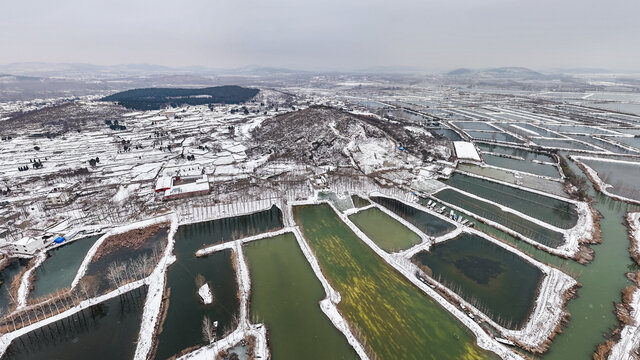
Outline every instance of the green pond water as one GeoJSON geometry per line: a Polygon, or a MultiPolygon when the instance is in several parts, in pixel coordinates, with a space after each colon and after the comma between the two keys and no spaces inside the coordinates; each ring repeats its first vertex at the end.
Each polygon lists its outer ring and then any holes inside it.
{"type": "Polygon", "coordinates": [[[490,165],[509,169],[544,176],[555,178],[561,178],[558,170],[555,166],[526,161],[488,154],[484,154],[483,156],[486,163],[490,165]]]}
{"type": "Polygon", "coordinates": [[[28,265],[29,259],[14,258],[12,259],[8,259],[9,263],[0,273],[0,314],[5,314],[7,310],[11,305],[11,299],[9,293],[9,289],[16,276],[28,265]]]}
{"type": "Polygon", "coordinates": [[[91,247],[102,235],[98,235],[80,239],[54,249],[48,252],[48,257],[34,272],[33,288],[29,294],[30,298],[35,299],[49,294],[63,288],[70,286],[87,252],[91,247]]]}
{"type": "MultiPolygon", "coordinates": [[[[166,245],[168,238],[168,232],[169,228],[165,227],[160,231],[145,239],[138,249],[122,248],[117,249],[101,257],[97,260],[94,259],[89,265],[83,279],[89,279],[96,284],[98,294],[105,293],[117,287],[111,282],[107,276],[109,267],[113,264],[132,264],[134,261],[142,256],[149,256],[154,264],[161,255],[163,250],[166,245]]],[[[109,242],[109,239],[104,240],[109,242]]],[[[103,242],[102,245],[107,244],[103,242]]]]}
{"type": "Polygon", "coordinates": [[[360,208],[367,206],[371,204],[369,201],[369,200],[363,198],[357,195],[351,195],[352,201],[355,207],[360,208]]]}
{"type": "Polygon", "coordinates": [[[539,269],[515,254],[476,235],[464,233],[458,237],[436,245],[427,251],[416,254],[412,260],[418,264],[426,265],[432,271],[430,275],[442,283],[489,316],[500,325],[513,329],[518,328],[526,321],[535,303],[536,292],[543,275],[539,269]]]}
{"type": "Polygon", "coordinates": [[[542,153],[526,150],[519,148],[498,145],[494,144],[480,143],[475,144],[484,152],[490,152],[520,157],[526,161],[530,161],[535,160],[545,162],[553,163],[556,161],[550,156],[542,153]]]}
{"type": "Polygon", "coordinates": [[[582,159],[581,161],[590,167],[598,173],[598,177],[607,184],[613,185],[606,190],[614,194],[640,201],[640,180],[638,177],[640,174],[640,162],[632,164],[626,163],[620,163],[605,161],[582,159]]]}
{"type": "Polygon", "coordinates": [[[455,131],[450,129],[442,128],[444,129],[437,129],[431,130],[429,131],[433,133],[444,137],[452,141],[459,141],[463,140],[461,136],[455,131]]]}
{"type": "Polygon", "coordinates": [[[349,216],[350,220],[382,249],[388,252],[394,252],[409,248],[421,242],[421,238],[416,234],[401,223],[396,220],[379,209],[374,207],[356,213],[349,216]]]}
{"type": "Polygon", "coordinates": [[[475,139],[491,140],[517,143],[521,143],[522,141],[515,137],[509,134],[500,132],[488,132],[474,131],[470,131],[464,130],[468,135],[475,139]]]}
{"type": "Polygon", "coordinates": [[[205,246],[225,242],[262,233],[282,227],[282,215],[279,209],[275,206],[268,210],[252,214],[180,226],[176,232],[174,253],[177,260],[168,269],[166,286],[170,289],[169,304],[165,321],[157,338],[158,344],[155,359],[166,359],[188,348],[201,346],[207,344],[202,340],[201,324],[204,317],[208,316],[210,320],[219,322],[217,333],[219,339],[226,332],[232,330],[233,319],[239,314],[239,300],[236,295],[238,287],[231,257],[231,250],[224,250],[202,258],[195,257],[195,251],[205,246]],[[201,304],[197,292],[199,287],[196,283],[197,274],[202,274],[210,287],[214,298],[213,303],[208,305],[201,304]]]}
{"type": "Polygon", "coordinates": [[[437,217],[408,205],[400,201],[391,198],[383,197],[371,197],[371,200],[383,206],[410,223],[427,235],[437,237],[445,234],[455,229],[454,225],[437,217]]]}
{"type": "Polygon", "coordinates": [[[328,205],[297,206],[293,208],[293,215],[305,238],[315,252],[323,272],[336,290],[340,292],[342,299],[337,306],[352,328],[366,344],[366,348],[378,359],[472,359],[495,358],[496,356],[477,347],[474,336],[442,307],[422,292],[380,258],[367,246],[342,222],[328,205]]]}
{"type": "MultiPolygon", "coordinates": [[[[567,305],[571,318],[561,334],[556,335],[547,353],[538,357],[545,360],[592,359],[593,353],[598,345],[604,342],[605,338],[618,323],[614,313],[614,302],[620,302],[621,290],[632,283],[623,275],[627,272],[640,270],[629,257],[628,247],[629,241],[626,228],[623,224],[623,216],[629,211],[640,211],[640,207],[612,199],[597,192],[590,186],[589,193],[593,200],[592,206],[604,217],[599,221],[602,234],[602,244],[589,245],[595,252],[595,259],[587,265],[582,265],[572,260],[564,259],[550,254],[488,225],[476,222],[476,228],[515,247],[542,262],[556,266],[574,277],[582,285],[577,292],[577,298],[570,300],[567,305]]],[[[573,162],[567,161],[576,174],[584,176],[579,168],[573,162]]],[[[567,154],[563,153],[565,159],[567,154]]]]}
{"type": "Polygon", "coordinates": [[[557,247],[563,244],[564,241],[563,234],[541,226],[533,222],[524,219],[512,213],[504,211],[497,206],[488,203],[465,195],[453,189],[444,189],[433,195],[437,198],[449,204],[459,207],[486,219],[493,221],[519,233],[520,234],[530,239],[550,247],[557,247]]]}
{"type": "Polygon", "coordinates": [[[531,140],[533,140],[535,144],[546,147],[558,149],[588,150],[595,151],[599,150],[591,146],[574,140],[564,139],[546,139],[536,138],[531,140]]]}
{"type": "Polygon", "coordinates": [[[357,355],[342,333],[337,330],[320,308],[318,302],[325,297],[325,292],[299,247],[294,235],[289,233],[279,236],[250,243],[244,248],[251,276],[251,321],[265,323],[269,333],[269,344],[272,359],[358,359],[357,355]]]}
{"type": "Polygon", "coordinates": [[[33,360],[37,359],[58,360],[81,359],[103,360],[120,359],[132,359],[134,355],[146,293],[146,288],[142,287],[88,308],[78,313],[33,331],[13,340],[2,358],[4,360],[33,360]]]}
{"type": "Polygon", "coordinates": [[[463,171],[497,180],[530,188],[563,197],[569,197],[565,192],[561,182],[529,175],[525,173],[520,173],[516,178],[513,173],[514,172],[508,170],[488,167],[483,167],[473,164],[467,164],[463,163],[458,165],[457,169],[463,171]]]}
{"type": "Polygon", "coordinates": [[[510,208],[537,219],[560,228],[568,229],[575,226],[579,217],[575,205],[565,201],[524,190],[514,187],[475,177],[466,175],[461,173],[454,173],[445,183],[451,186],[510,208]]]}
{"type": "Polygon", "coordinates": [[[478,130],[499,131],[496,128],[488,124],[489,123],[474,121],[471,121],[467,122],[451,122],[460,128],[464,130],[478,130]]]}

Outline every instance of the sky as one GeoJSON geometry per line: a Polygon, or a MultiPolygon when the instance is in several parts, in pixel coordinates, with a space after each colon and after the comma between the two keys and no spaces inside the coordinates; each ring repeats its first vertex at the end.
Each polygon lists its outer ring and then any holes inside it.
{"type": "Polygon", "coordinates": [[[19,62],[86,63],[102,65],[131,64],[156,64],[168,66],[203,66],[215,68],[235,68],[253,65],[309,70],[364,70],[382,67],[409,68],[429,72],[445,71],[461,67],[476,68],[504,66],[523,66],[539,70],[594,67],[620,71],[640,71],[640,1],[634,0],[384,0],[220,0],[151,1],[127,0],[94,1],[90,0],[22,1],[5,1],[0,7],[0,64],[19,62]]]}

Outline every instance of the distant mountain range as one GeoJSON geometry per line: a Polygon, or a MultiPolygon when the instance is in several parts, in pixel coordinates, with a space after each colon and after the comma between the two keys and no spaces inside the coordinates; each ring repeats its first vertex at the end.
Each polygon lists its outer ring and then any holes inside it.
{"type": "Polygon", "coordinates": [[[131,64],[111,65],[107,66],[81,63],[55,63],[30,62],[26,63],[16,63],[0,65],[0,73],[24,76],[47,77],[60,77],[71,78],[94,77],[104,78],[128,76],[163,75],[264,75],[285,74],[306,73],[303,71],[276,67],[248,66],[230,69],[213,68],[200,66],[172,67],[150,64],[131,64]]]}
{"type": "Polygon", "coordinates": [[[497,68],[492,68],[475,70],[473,69],[463,68],[455,69],[445,74],[451,76],[479,76],[502,77],[516,77],[520,78],[527,77],[544,77],[545,75],[539,72],[523,67],[501,67],[497,68]]]}

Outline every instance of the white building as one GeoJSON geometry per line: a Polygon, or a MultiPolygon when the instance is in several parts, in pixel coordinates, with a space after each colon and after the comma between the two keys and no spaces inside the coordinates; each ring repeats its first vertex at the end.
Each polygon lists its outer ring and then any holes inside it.
{"type": "Polygon", "coordinates": [[[174,179],[170,188],[166,190],[164,195],[163,200],[168,200],[187,197],[209,194],[210,190],[209,183],[207,175],[200,175],[202,177],[185,179],[174,179]]]}
{"type": "Polygon", "coordinates": [[[47,195],[46,200],[47,204],[50,206],[58,206],[66,204],[71,198],[70,192],[66,191],[61,191],[59,192],[52,192],[47,195]]]}
{"type": "Polygon", "coordinates": [[[25,237],[17,241],[10,243],[6,248],[8,254],[27,255],[34,255],[38,251],[43,248],[47,246],[50,241],[46,239],[38,239],[31,237],[25,237]]]}

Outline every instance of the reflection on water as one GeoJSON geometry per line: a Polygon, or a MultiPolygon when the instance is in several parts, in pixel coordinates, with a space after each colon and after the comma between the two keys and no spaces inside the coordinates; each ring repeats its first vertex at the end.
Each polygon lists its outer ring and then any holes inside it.
{"type": "Polygon", "coordinates": [[[2,360],[25,360],[42,359],[61,360],[90,358],[93,360],[132,359],[134,355],[146,293],[146,288],[142,287],[91,307],[64,319],[58,321],[26,334],[14,340],[3,357],[2,360]]]}

